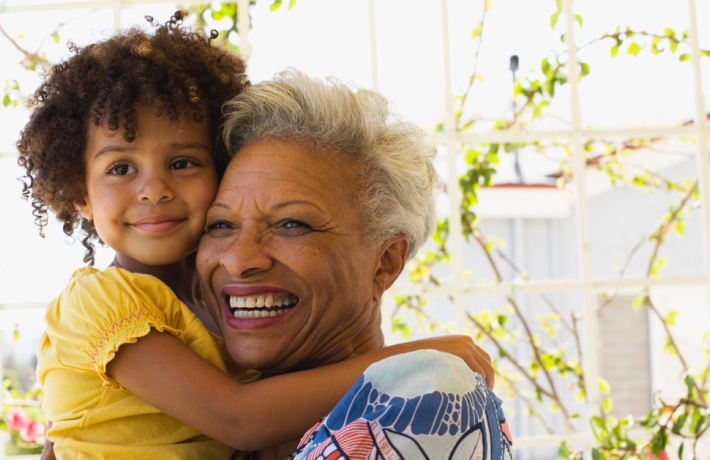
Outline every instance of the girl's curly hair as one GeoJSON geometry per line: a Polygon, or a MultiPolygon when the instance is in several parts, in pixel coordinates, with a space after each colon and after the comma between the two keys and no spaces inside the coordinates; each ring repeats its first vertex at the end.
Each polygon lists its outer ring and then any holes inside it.
{"type": "Polygon", "coordinates": [[[129,142],[134,141],[136,130],[136,102],[154,106],[156,116],[164,115],[175,122],[181,114],[190,113],[195,121],[208,120],[212,135],[216,136],[222,104],[243,91],[248,85],[244,60],[212,42],[219,35],[213,30],[208,37],[204,30],[193,31],[181,24],[186,13],[179,11],[164,25],[156,24],[150,16],[145,17],[154,30],[148,31],[135,27],[100,42],[83,47],[70,43],[71,57],[53,67],[28,103],[34,109],[16,144],[19,151],[18,164],[25,169],[23,196],[32,200],[33,214],[42,236],[50,210],[62,224],[65,235],[72,236],[77,227],[81,228],[83,245],[86,249],[84,261],[93,266],[95,250],[91,240],[99,238],[92,221],[81,218],[73,203],[86,197],[84,162],[83,158],[89,124],[99,125],[104,122],[109,130],[117,132],[123,123],[123,138],[129,142]]]}

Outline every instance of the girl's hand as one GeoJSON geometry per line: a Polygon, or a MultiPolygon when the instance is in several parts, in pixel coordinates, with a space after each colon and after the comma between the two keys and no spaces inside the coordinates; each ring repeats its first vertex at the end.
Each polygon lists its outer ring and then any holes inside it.
{"type": "Polygon", "coordinates": [[[474,343],[470,337],[463,335],[450,335],[441,337],[430,338],[394,345],[390,346],[384,349],[392,351],[391,355],[398,354],[425,349],[431,349],[451,354],[463,359],[470,369],[482,376],[490,389],[494,389],[495,376],[490,357],[484,350],[474,343]]]}
{"type": "Polygon", "coordinates": [[[54,444],[48,439],[47,439],[42,453],[40,459],[41,460],[56,460],[55,454],[54,453],[53,446],[54,444]]]}

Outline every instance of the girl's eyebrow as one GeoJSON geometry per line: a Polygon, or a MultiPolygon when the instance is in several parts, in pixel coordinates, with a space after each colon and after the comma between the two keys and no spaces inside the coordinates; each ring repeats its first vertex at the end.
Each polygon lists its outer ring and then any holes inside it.
{"type": "MultiPolygon", "coordinates": [[[[211,153],[212,149],[204,144],[198,142],[194,143],[175,143],[168,145],[169,149],[174,150],[199,149],[203,149],[211,153]]],[[[110,146],[106,146],[97,152],[93,159],[95,159],[101,155],[107,153],[120,153],[131,152],[136,151],[136,148],[131,146],[112,146],[108,145],[110,146]]]]}
{"type": "Polygon", "coordinates": [[[210,152],[213,150],[204,144],[197,142],[194,143],[176,143],[170,144],[169,148],[175,150],[193,149],[194,148],[206,150],[210,152]]]}
{"type": "Polygon", "coordinates": [[[111,152],[117,153],[130,152],[137,150],[135,147],[129,147],[113,146],[109,145],[104,147],[95,154],[93,159],[95,159],[101,155],[111,152]]]}

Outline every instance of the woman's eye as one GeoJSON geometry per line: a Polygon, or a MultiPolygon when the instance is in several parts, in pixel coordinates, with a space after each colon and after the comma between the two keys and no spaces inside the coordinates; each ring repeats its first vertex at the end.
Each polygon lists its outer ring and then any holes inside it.
{"type": "Polygon", "coordinates": [[[196,166],[196,163],[190,160],[186,159],[181,159],[176,161],[171,164],[171,169],[176,170],[186,169],[191,167],[196,166]]]}
{"type": "Polygon", "coordinates": [[[217,223],[209,224],[207,227],[208,230],[229,228],[228,227],[228,224],[224,222],[215,222],[217,223]]]}
{"type": "Polygon", "coordinates": [[[120,164],[112,167],[109,171],[109,173],[114,175],[121,176],[132,174],[136,173],[137,171],[135,167],[125,164],[120,164]]]}
{"type": "Polygon", "coordinates": [[[226,236],[232,233],[230,230],[234,228],[229,222],[221,221],[217,221],[212,223],[207,224],[205,229],[207,234],[214,236],[226,236]]]}
{"type": "Polygon", "coordinates": [[[296,234],[301,234],[309,232],[313,230],[310,226],[300,221],[294,220],[287,220],[282,223],[280,227],[288,232],[289,235],[296,234]]]}

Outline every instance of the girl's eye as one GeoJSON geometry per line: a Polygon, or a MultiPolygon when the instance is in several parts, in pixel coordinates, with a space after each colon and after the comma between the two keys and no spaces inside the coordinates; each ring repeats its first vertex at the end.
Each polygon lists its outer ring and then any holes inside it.
{"type": "Polygon", "coordinates": [[[176,161],[175,161],[171,164],[170,169],[177,170],[185,169],[196,166],[196,162],[186,159],[181,159],[176,161]]]}
{"type": "Polygon", "coordinates": [[[109,171],[110,174],[119,176],[123,176],[136,173],[137,171],[135,167],[125,164],[120,164],[112,167],[109,171]]]}

